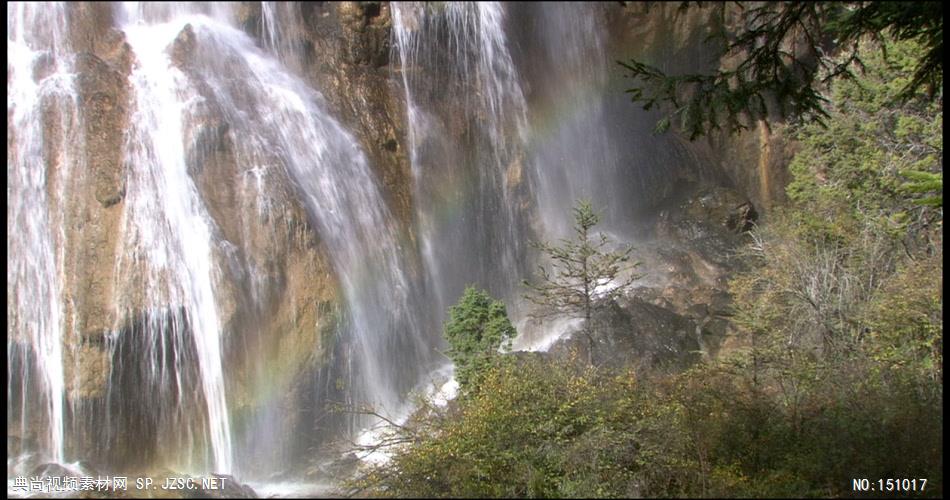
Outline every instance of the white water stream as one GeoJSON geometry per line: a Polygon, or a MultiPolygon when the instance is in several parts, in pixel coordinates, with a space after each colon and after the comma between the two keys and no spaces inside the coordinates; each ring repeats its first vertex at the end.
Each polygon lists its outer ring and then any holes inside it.
{"type": "Polygon", "coordinates": [[[412,167],[421,250],[440,312],[453,304],[466,284],[477,283],[506,298],[513,298],[524,263],[525,214],[515,191],[529,191],[523,158],[526,129],[526,110],[518,75],[510,56],[505,35],[504,8],[499,2],[447,2],[443,4],[400,2],[392,4],[393,37],[407,104],[409,152],[412,167]],[[461,114],[467,127],[477,124],[475,128],[456,129],[461,114]]]}
{"type": "MultiPolygon", "coordinates": [[[[534,82],[533,96],[510,35],[510,7],[499,2],[391,3],[393,56],[391,65],[405,99],[414,215],[413,239],[401,233],[362,145],[331,113],[333,108],[300,68],[321,62],[319,50],[303,55],[301,6],[261,2],[259,42],[241,30],[237,4],[130,3],[114,7],[115,27],[124,33],[134,62],[129,78],[129,120],[123,138],[124,188],[116,269],[116,323],[106,337],[141,335],[128,345],[140,366],[123,366],[116,360],[130,353],[112,346],[110,384],[128,370],[143,374],[127,383],[153,393],[126,402],[117,388],[104,415],[87,415],[68,406],[64,345],[80,331],[64,319],[71,308],[63,250],[67,232],[63,207],[71,174],[82,171],[83,116],[79,109],[66,4],[9,4],[8,9],[8,209],[9,381],[23,437],[35,422],[42,422],[42,459],[62,463],[71,460],[67,419],[95,418],[111,429],[120,409],[133,424],[149,427],[156,442],[170,433],[177,446],[161,455],[167,465],[193,472],[245,473],[257,466],[253,443],[272,442],[277,450],[301,438],[281,419],[302,409],[273,408],[254,426],[239,426],[232,416],[248,395],[234,395],[234,326],[228,322],[235,307],[264,311],[277,278],[265,271],[269,260],[241,246],[281,218],[281,196],[299,201],[340,286],[342,310],[333,365],[314,386],[340,386],[349,404],[366,404],[398,421],[412,414],[406,395],[415,390],[444,401],[453,397],[449,371],[435,353],[441,342],[437,322],[467,284],[477,284],[509,303],[509,313],[518,320],[517,302],[529,263],[528,240],[559,237],[574,197],[619,197],[617,159],[609,155],[608,113],[602,98],[607,78],[605,61],[590,59],[603,51],[602,28],[590,6],[545,7],[544,29],[535,32],[543,58],[558,60],[547,83],[534,82]],[[228,234],[209,194],[217,183],[239,185],[243,202],[235,211],[240,239],[228,234]],[[227,142],[227,165],[238,179],[208,178],[194,158],[197,152],[216,148],[209,136],[227,142]],[[576,113],[545,124],[545,110],[531,109],[531,103],[565,104],[576,113]],[[60,126],[49,127],[43,112],[52,106],[60,126]],[[232,296],[235,288],[250,298],[243,303],[232,296]]],[[[544,350],[574,324],[565,322],[548,329],[552,335],[516,342],[523,349],[544,350]]],[[[346,432],[364,442],[373,440],[375,418],[351,418],[346,432]]],[[[129,438],[112,434],[100,448],[129,438]]],[[[320,432],[314,422],[300,432],[320,432]]]]}
{"type": "MultiPolygon", "coordinates": [[[[40,400],[38,420],[45,424],[40,452],[48,459],[62,462],[64,458],[64,418],[65,378],[63,364],[64,313],[62,253],[57,251],[62,241],[60,219],[52,208],[54,203],[61,203],[66,179],[76,160],[70,145],[74,138],[77,103],[72,56],[65,45],[65,6],[61,3],[45,4],[22,4],[8,4],[8,129],[7,212],[8,298],[8,364],[12,370],[17,366],[29,369],[31,359],[41,381],[35,390],[28,377],[19,378],[20,408],[27,409],[40,400]],[[43,128],[43,115],[47,107],[59,111],[59,127],[43,128]],[[58,179],[51,179],[46,164],[57,167],[58,179]],[[48,155],[52,145],[56,145],[57,156],[48,155]],[[48,136],[46,130],[59,132],[48,136]]],[[[31,416],[25,414],[21,419],[20,437],[26,437],[31,416]]],[[[15,389],[8,386],[8,398],[15,389]]],[[[16,379],[11,375],[8,380],[12,385],[16,379]]]]}

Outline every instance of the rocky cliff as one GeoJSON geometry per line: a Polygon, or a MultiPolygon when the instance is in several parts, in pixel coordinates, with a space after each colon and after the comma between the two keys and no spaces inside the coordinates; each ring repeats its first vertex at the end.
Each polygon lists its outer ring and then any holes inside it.
{"type": "MultiPolygon", "coordinates": [[[[729,5],[721,12],[717,6],[698,4],[684,10],[679,3],[653,2],[626,2],[622,5],[609,5],[610,50],[613,59],[619,61],[635,59],[651,64],[671,74],[711,72],[734,63],[735,56],[720,58],[725,40],[716,33],[733,31],[739,18],[737,6],[729,5]]],[[[777,120],[770,123],[760,121],[755,126],[736,134],[715,130],[705,137],[690,141],[673,130],[672,134],[697,161],[687,168],[683,176],[733,188],[765,211],[785,199],[784,187],[788,180],[787,163],[791,153],[789,141],[783,136],[781,123],[777,120]]]]}
{"type": "MultiPolygon", "coordinates": [[[[187,168],[223,245],[212,255],[220,271],[213,279],[224,338],[228,394],[237,427],[251,428],[267,407],[309,407],[281,418],[287,434],[314,425],[315,374],[323,373],[335,352],[334,337],[344,307],[338,275],[290,176],[283,174],[277,158],[262,152],[253,171],[244,169],[234,157],[245,146],[220,101],[224,96],[208,82],[207,68],[228,72],[228,62],[209,49],[191,26],[184,27],[168,50],[171,60],[196,90],[202,104],[185,133],[187,168]],[[272,398],[260,400],[261,384],[277,384],[272,398]],[[267,197],[254,187],[266,183],[267,197]]],[[[159,454],[157,439],[117,444],[95,419],[114,412],[118,400],[143,401],[142,379],[122,372],[146,345],[116,341],[141,328],[148,314],[142,288],[145,272],[123,244],[128,229],[127,182],[131,171],[122,152],[130,147],[130,77],[138,62],[119,27],[118,11],[111,3],[88,2],[67,5],[68,44],[75,57],[77,102],[49,99],[41,110],[50,212],[60,230],[54,237],[62,252],[66,394],[80,437],[73,445],[80,449],[100,449],[102,462],[149,461],[159,454]]],[[[692,350],[710,332],[725,335],[722,290],[727,269],[712,246],[698,252],[702,230],[683,229],[690,218],[707,221],[751,203],[762,211],[781,199],[785,181],[783,141],[765,125],[737,136],[717,136],[692,144],[674,133],[653,143],[638,127],[639,159],[621,163],[625,176],[638,179],[644,217],[660,220],[651,232],[671,240],[690,240],[676,249],[656,250],[655,266],[683,267],[680,284],[653,289],[643,301],[620,305],[634,316],[615,323],[675,324],[682,350],[692,350]],[[677,196],[680,179],[702,184],[705,191],[678,205],[674,222],[664,222],[664,208],[677,196]],[[652,161],[647,177],[641,171],[641,162],[652,161]],[[680,292],[689,286],[699,290],[684,298],[680,292]]],[[[393,15],[387,2],[358,2],[281,4],[243,2],[234,8],[237,25],[321,94],[329,111],[357,138],[380,185],[406,248],[418,245],[406,102],[407,95],[393,49],[393,15]]],[[[604,17],[608,59],[662,61],[671,69],[723,62],[706,60],[711,52],[703,40],[716,20],[702,7],[679,15],[674,4],[598,4],[604,17]]],[[[546,76],[545,56],[528,42],[541,29],[532,21],[538,6],[510,5],[508,23],[515,63],[523,67],[528,107],[545,108],[556,100],[546,76]]],[[[480,119],[457,113],[446,134],[474,142],[480,119]]],[[[618,105],[608,114],[623,125],[627,111],[649,129],[654,116],[629,105],[629,110],[618,105]]],[[[126,421],[108,432],[141,432],[145,424],[141,414],[118,412],[126,421]]],[[[506,166],[508,190],[523,189],[522,157],[506,166]]],[[[619,68],[612,68],[606,88],[622,94],[625,82],[619,68]]],[[[34,79],[39,81],[55,62],[42,57],[34,63],[34,79]]],[[[305,453],[318,442],[306,438],[294,444],[296,455],[305,453]]],[[[341,382],[323,380],[324,390],[339,395],[341,382]]],[[[454,116],[452,95],[439,104],[447,116],[454,116]]],[[[660,344],[631,347],[632,351],[662,351],[660,344]]],[[[11,132],[7,149],[16,150],[18,137],[11,132]]],[[[228,92],[240,95],[240,80],[228,92]]],[[[530,119],[550,118],[536,110],[530,119]]],[[[534,208],[527,202],[517,205],[524,211],[534,208]]],[[[410,263],[416,274],[421,262],[410,263]]]]}

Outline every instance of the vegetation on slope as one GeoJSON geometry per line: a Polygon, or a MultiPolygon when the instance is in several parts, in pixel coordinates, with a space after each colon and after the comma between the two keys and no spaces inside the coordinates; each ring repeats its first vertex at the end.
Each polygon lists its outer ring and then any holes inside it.
{"type": "Polygon", "coordinates": [[[920,50],[913,41],[889,41],[885,47],[865,48],[866,73],[854,79],[834,82],[825,127],[805,124],[795,130],[801,148],[791,165],[790,206],[770,214],[770,223],[754,229],[746,249],[751,267],[735,277],[730,286],[744,346],[679,374],[612,372],[572,360],[546,361],[536,356],[511,356],[512,362],[485,364],[474,395],[421,417],[427,432],[414,434],[410,444],[396,450],[390,462],[370,469],[353,486],[380,496],[620,496],[834,497],[864,495],[854,490],[854,479],[916,479],[917,493],[877,491],[873,495],[942,497],[942,194],[942,101],[925,100],[894,101],[913,76],[920,50]]]}

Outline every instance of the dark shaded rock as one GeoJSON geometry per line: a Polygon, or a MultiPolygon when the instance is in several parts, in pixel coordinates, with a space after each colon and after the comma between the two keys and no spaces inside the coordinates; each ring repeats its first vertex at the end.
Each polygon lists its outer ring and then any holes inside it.
{"type": "Polygon", "coordinates": [[[34,81],[38,82],[50,75],[55,69],[55,59],[52,54],[48,52],[43,53],[38,55],[33,62],[32,77],[34,81]]]}
{"type": "Polygon", "coordinates": [[[710,315],[727,317],[732,315],[732,300],[730,295],[726,291],[718,290],[712,294],[711,299],[708,305],[710,315]]]}
{"type": "Polygon", "coordinates": [[[235,6],[234,15],[235,21],[242,30],[253,36],[258,38],[262,35],[260,31],[262,27],[261,17],[262,11],[260,2],[237,2],[235,6]]]}
{"type": "Polygon", "coordinates": [[[728,243],[735,242],[734,228],[746,221],[741,217],[757,217],[751,203],[734,190],[720,186],[704,186],[698,183],[684,182],[678,185],[674,193],[660,207],[654,230],[658,236],[669,237],[685,242],[710,238],[720,239],[728,243]]]}
{"type": "MultiPolygon", "coordinates": [[[[707,73],[722,69],[733,69],[743,55],[733,51],[726,51],[723,44],[730,36],[714,35],[720,31],[734,34],[741,21],[742,6],[730,4],[721,9],[713,4],[695,4],[684,10],[676,3],[636,2],[609,2],[608,7],[608,48],[613,60],[627,60],[631,58],[662,67],[668,74],[707,73]]],[[[785,199],[784,188],[790,178],[787,166],[794,148],[792,141],[784,135],[783,127],[776,127],[774,121],[770,124],[760,121],[737,133],[726,130],[713,130],[706,136],[696,140],[682,140],[684,148],[704,161],[692,165],[693,174],[718,183],[728,183],[765,213],[772,207],[785,199]]],[[[674,126],[670,133],[683,136],[674,126]]]]}
{"type": "Polygon", "coordinates": [[[91,476],[95,476],[104,475],[99,467],[87,460],[80,460],[77,464],[79,470],[81,471],[86,475],[91,476]]]}
{"type": "MultiPolygon", "coordinates": [[[[688,319],[667,309],[646,302],[638,298],[615,300],[600,306],[600,312],[595,316],[593,329],[594,345],[593,363],[598,366],[625,367],[660,369],[682,369],[698,361],[700,348],[695,338],[696,324],[688,319]]],[[[567,338],[560,340],[550,349],[548,354],[561,359],[586,360],[590,341],[582,331],[575,331],[567,338]]]]}
{"type": "Polygon", "coordinates": [[[727,334],[729,327],[729,321],[722,318],[711,318],[703,327],[703,333],[714,336],[718,338],[722,338],[727,334]]]}
{"type": "Polygon", "coordinates": [[[691,336],[705,354],[710,355],[718,351],[731,327],[728,319],[732,314],[732,299],[728,291],[730,277],[746,265],[736,251],[748,239],[740,230],[752,223],[756,217],[755,210],[751,203],[733,190],[722,186],[707,186],[693,182],[683,182],[675,189],[673,194],[660,205],[653,224],[645,231],[644,242],[635,247],[634,256],[641,263],[640,270],[645,276],[637,281],[630,293],[646,303],[692,321],[691,336]]]}
{"type": "Polygon", "coordinates": [[[350,452],[329,460],[325,460],[311,468],[308,472],[307,477],[319,481],[324,481],[329,478],[351,477],[362,463],[356,452],[350,452]]]}
{"type": "Polygon", "coordinates": [[[708,305],[704,303],[690,305],[687,309],[687,317],[697,321],[701,321],[709,315],[708,305]]]}
{"type": "Polygon", "coordinates": [[[383,6],[380,2],[340,2],[337,7],[346,43],[344,55],[349,62],[356,64],[380,67],[389,63],[391,18],[388,5],[383,6]]]}
{"type": "Polygon", "coordinates": [[[729,214],[726,225],[732,230],[738,233],[746,232],[752,229],[756,220],[758,219],[758,214],[751,202],[745,202],[738,206],[729,214]]]}
{"type": "Polygon", "coordinates": [[[75,476],[79,475],[79,471],[77,471],[57,463],[45,463],[36,467],[31,471],[30,476],[45,477],[58,477],[75,476]]]}
{"type": "Polygon", "coordinates": [[[8,456],[11,457],[30,450],[34,450],[38,448],[38,441],[35,434],[35,431],[27,430],[27,435],[23,436],[11,434],[8,434],[7,443],[8,456]]]}

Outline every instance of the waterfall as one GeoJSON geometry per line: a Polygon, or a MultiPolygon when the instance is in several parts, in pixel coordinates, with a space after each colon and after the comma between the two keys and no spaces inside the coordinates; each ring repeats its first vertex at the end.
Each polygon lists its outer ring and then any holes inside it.
{"type": "Polygon", "coordinates": [[[18,403],[8,402],[8,416],[12,410],[20,422],[20,439],[26,439],[34,418],[45,427],[41,451],[48,460],[64,461],[64,414],[65,378],[63,366],[64,304],[62,281],[61,227],[54,207],[62,202],[64,184],[74,164],[75,119],[78,105],[74,82],[73,61],[65,40],[65,5],[61,3],[45,4],[11,3],[8,7],[8,121],[7,227],[9,322],[8,329],[8,397],[20,396],[18,403]],[[44,113],[60,114],[59,127],[43,127],[44,113]],[[34,371],[39,377],[39,387],[32,386],[30,376],[34,371]],[[36,405],[43,414],[34,417],[29,410],[36,405]],[[18,367],[20,374],[11,373],[18,367]]]}
{"type": "MultiPolygon", "coordinates": [[[[432,333],[420,324],[425,313],[413,291],[419,287],[408,270],[407,253],[360,143],[330,115],[324,98],[286,65],[273,4],[263,7],[265,51],[235,26],[233,6],[222,4],[127,4],[113,11],[134,60],[129,79],[129,114],[122,153],[124,173],[115,273],[115,323],[105,337],[110,361],[105,399],[94,412],[81,405],[72,411],[75,426],[98,426],[95,449],[128,448],[133,457],[137,450],[122,443],[137,431],[144,444],[138,454],[180,471],[257,472],[255,452],[240,445],[268,440],[288,444],[294,440],[293,430],[272,421],[240,431],[265,433],[254,440],[235,435],[233,387],[236,375],[227,355],[235,350],[237,318],[249,318],[266,309],[281,279],[264,271],[271,263],[245,246],[278,238],[275,224],[297,199],[327,253],[342,294],[344,309],[332,366],[320,372],[326,386],[341,378],[348,403],[371,406],[384,415],[404,410],[406,396],[433,367],[432,333]],[[210,196],[232,183],[240,187],[238,212],[223,218],[210,196]],[[204,169],[227,168],[235,178],[219,178],[209,185],[204,169]],[[205,160],[216,154],[227,154],[224,168],[205,160]]],[[[73,457],[64,430],[64,337],[78,334],[64,320],[63,257],[57,254],[66,227],[56,212],[61,181],[71,167],[70,148],[58,148],[58,158],[47,158],[50,142],[81,142],[82,117],[77,115],[70,63],[72,54],[62,43],[68,29],[62,4],[50,9],[11,4],[8,28],[11,91],[8,98],[9,226],[22,228],[8,239],[11,331],[8,342],[12,393],[24,402],[42,395],[48,459],[62,462],[73,457]],[[44,137],[40,112],[50,99],[60,103],[64,137],[44,137]],[[51,59],[56,65],[41,81],[33,80],[37,64],[51,59]],[[30,378],[35,373],[42,377],[39,385],[30,378]]],[[[373,420],[353,416],[348,432],[354,433],[373,420]]],[[[26,402],[19,419],[24,430],[30,426],[26,402]]]]}
{"type": "Polygon", "coordinates": [[[635,240],[637,222],[645,208],[663,198],[673,184],[677,166],[692,160],[683,157],[681,143],[672,135],[655,135],[653,125],[660,117],[656,109],[648,112],[630,104],[626,92],[631,82],[611,54],[619,50],[608,45],[610,9],[617,6],[596,2],[540,2],[512,5],[520,49],[514,58],[527,88],[528,120],[527,159],[536,174],[534,198],[542,232],[549,241],[570,235],[572,220],[571,209],[579,198],[588,198],[603,216],[599,228],[618,240],[635,240]]]}
{"type": "Polygon", "coordinates": [[[421,250],[440,312],[453,303],[465,285],[473,283],[489,288],[495,295],[513,300],[525,261],[524,244],[528,230],[526,194],[530,192],[523,154],[526,129],[526,108],[517,72],[511,60],[504,29],[504,7],[498,2],[450,2],[435,4],[400,2],[392,4],[394,45],[398,53],[408,112],[410,161],[412,168],[421,250]]]}
{"type": "Polygon", "coordinates": [[[146,283],[147,309],[159,312],[150,321],[153,325],[145,331],[158,341],[163,333],[171,329],[180,334],[180,325],[187,323],[196,349],[213,453],[214,471],[232,472],[231,436],[221,354],[224,334],[215,299],[214,225],[188,171],[185,154],[184,135],[189,106],[199,97],[180,70],[172,66],[165,50],[179,32],[181,26],[173,24],[147,25],[131,14],[124,30],[138,63],[131,76],[135,104],[127,144],[127,161],[131,168],[123,228],[129,242],[131,267],[144,260],[150,272],[146,283]],[[168,308],[176,311],[171,321],[164,320],[168,308]]]}
{"type": "MultiPolygon", "coordinates": [[[[233,137],[242,138],[235,141],[235,161],[249,168],[254,160],[268,155],[292,181],[328,248],[348,306],[348,338],[351,344],[348,374],[352,404],[368,403],[383,413],[399,406],[407,388],[412,386],[424,368],[428,354],[427,342],[414,318],[410,282],[390,215],[366,159],[357,141],[326,113],[323,97],[258,50],[244,33],[218,20],[203,16],[185,16],[165,25],[147,28],[141,36],[159,48],[167,47],[188,23],[202,49],[216,55],[195,61],[192,75],[208,87],[233,137]]],[[[166,102],[156,107],[168,115],[168,124],[151,124],[139,143],[148,144],[149,137],[170,137],[177,149],[157,147],[153,150],[172,151],[170,161],[181,181],[186,172],[180,142],[183,135],[181,121],[200,119],[193,110],[206,96],[199,94],[172,68],[164,55],[160,65],[147,73],[165,81],[154,88],[178,89],[178,96],[164,96],[178,102],[166,102]]],[[[190,278],[201,278],[187,310],[204,336],[197,352],[203,366],[220,366],[219,353],[212,347],[221,343],[211,295],[202,294],[211,281],[210,260],[204,259],[187,268],[190,278]]],[[[229,450],[226,414],[219,421],[218,402],[208,403],[216,461],[220,469],[229,450]]],[[[169,221],[167,227],[177,226],[206,242],[212,232],[196,214],[188,213],[189,221],[169,221]]],[[[218,397],[224,407],[219,374],[213,370],[202,377],[207,397],[218,397]]],[[[138,44],[134,26],[125,29],[137,54],[149,48],[138,44]]],[[[134,158],[132,164],[147,163],[144,158],[134,158]]],[[[134,227],[150,226],[136,219],[134,227]]],[[[187,205],[199,202],[189,195],[187,205]]]]}
{"type": "Polygon", "coordinates": [[[399,58],[399,72],[405,94],[409,131],[408,135],[421,247],[429,280],[443,311],[455,301],[466,284],[477,283],[505,300],[521,334],[514,346],[547,346],[572,323],[540,326],[527,320],[528,306],[520,301],[518,283],[528,275],[526,244],[533,239],[554,241],[571,235],[573,205],[581,198],[591,199],[603,216],[602,228],[620,239],[629,239],[637,208],[644,197],[642,178],[662,169],[650,161],[662,157],[652,145],[644,145],[643,121],[626,107],[622,90],[612,78],[606,44],[607,25],[604,5],[580,2],[507,5],[497,2],[463,2],[427,3],[399,2],[393,4],[393,44],[399,58]]]}
{"type": "MultiPolygon", "coordinates": [[[[452,370],[435,350],[443,344],[438,323],[468,284],[478,285],[508,303],[511,317],[523,316],[518,299],[531,257],[527,242],[563,236],[575,197],[611,200],[606,225],[623,229],[637,197],[626,178],[629,156],[641,153],[612,113],[603,13],[597,5],[507,5],[499,2],[391,3],[390,8],[310,7],[271,1],[258,4],[129,2],[125,4],[16,3],[8,5],[8,395],[9,432],[35,460],[63,462],[94,456],[106,464],[136,472],[166,468],[182,472],[217,472],[265,478],[301,465],[335,438],[364,436],[376,418],[330,415],[328,399],[371,408],[397,421],[410,416],[410,391],[424,389],[428,376],[449,377],[452,370]],[[342,74],[371,78],[391,76],[406,105],[411,194],[386,190],[404,158],[398,123],[383,123],[384,134],[366,133],[376,122],[356,117],[362,135],[345,129],[359,105],[325,98],[312,84],[314,72],[386,45],[387,11],[392,14],[391,67],[361,60],[342,74]],[[386,197],[411,200],[413,220],[397,221],[386,197]],[[115,123],[105,127],[101,110],[87,104],[116,89],[109,102],[115,123]],[[361,141],[385,135],[382,154],[398,168],[370,164],[378,149],[361,141]],[[90,145],[109,135],[122,137],[105,156],[90,145]],[[109,199],[98,199],[99,184],[118,176],[109,199]],[[349,40],[369,25],[374,39],[349,40]],[[521,25],[519,11],[538,21],[521,25]]],[[[373,97],[372,92],[340,93],[345,97],[373,97]]]]}
{"type": "MultiPolygon", "coordinates": [[[[532,123],[529,145],[531,161],[544,175],[539,175],[536,196],[540,216],[547,235],[559,238],[570,236],[572,220],[571,209],[575,200],[582,198],[594,200],[598,209],[606,209],[606,199],[614,209],[624,204],[615,150],[605,113],[608,60],[604,48],[605,20],[598,4],[566,3],[543,3],[531,13],[538,18],[536,35],[539,49],[537,60],[539,77],[532,82],[534,87],[532,123]]],[[[604,214],[606,225],[615,224],[622,212],[615,209],[604,214]]]]}
{"type": "Polygon", "coordinates": [[[299,3],[267,1],[261,3],[261,18],[260,37],[264,48],[275,56],[284,66],[295,72],[300,72],[302,64],[299,58],[299,47],[295,46],[294,40],[302,36],[304,30],[301,20],[302,15],[299,3]]]}

